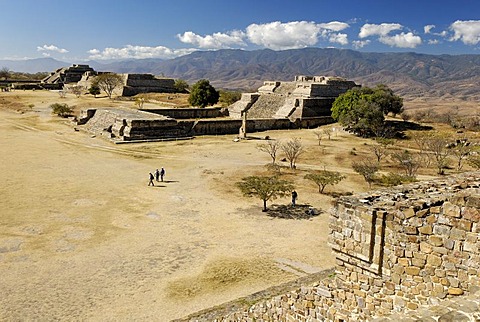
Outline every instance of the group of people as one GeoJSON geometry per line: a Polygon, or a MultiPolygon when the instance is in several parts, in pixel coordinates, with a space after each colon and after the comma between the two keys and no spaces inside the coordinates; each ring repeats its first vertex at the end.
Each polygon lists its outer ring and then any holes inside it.
{"type": "Polygon", "coordinates": [[[149,182],[148,186],[155,186],[154,181],[155,179],[158,183],[159,181],[163,182],[164,181],[164,177],[166,173],[164,168],[162,166],[161,170],[157,169],[156,170],[154,173],[149,172],[149,182]]]}

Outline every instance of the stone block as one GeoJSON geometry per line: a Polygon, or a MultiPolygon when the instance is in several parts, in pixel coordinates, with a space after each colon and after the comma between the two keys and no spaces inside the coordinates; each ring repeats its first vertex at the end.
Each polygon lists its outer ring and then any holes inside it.
{"type": "Polygon", "coordinates": [[[453,227],[469,232],[471,231],[473,223],[470,221],[463,219],[455,219],[453,222],[453,227]]]}
{"type": "Polygon", "coordinates": [[[461,217],[460,207],[448,201],[443,204],[443,212],[446,216],[458,218],[461,217]]]}
{"type": "Polygon", "coordinates": [[[436,246],[442,246],[443,244],[443,237],[438,236],[434,235],[433,236],[429,236],[428,240],[431,245],[436,246]]]}
{"type": "Polygon", "coordinates": [[[442,263],[442,258],[439,256],[433,254],[429,254],[427,257],[427,264],[432,266],[435,267],[439,267],[442,263]]]}
{"type": "Polygon", "coordinates": [[[424,225],[426,226],[419,227],[418,230],[420,234],[429,235],[433,234],[433,229],[432,225],[424,225]]]}
{"type": "Polygon", "coordinates": [[[448,294],[451,295],[463,295],[464,291],[462,289],[454,287],[450,287],[449,289],[448,287],[448,294]]]}
{"type": "Polygon", "coordinates": [[[435,207],[430,207],[430,213],[435,214],[439,214],[441,211],[441,206],[433,206],[435,207]]]}
{"type": "Polygon", "coordinates": [[[403,211],[404,218],[406,218],[407,219],[415,216],[415,211],[413,207],[409,207],[411,208],[403,209],[402,213],[403,211]]]}
{"type": "Polygon", "coordinates": [[[444,236],[448,237],[450,233],[451,228],[450,227],[445,225],[442,225],[438,224],[440,225],[435,225],[433,230],[434,234],[440,236],[444,236]]]}
{"type": "Polygon", "coordinates": [[[468,220],[472,222],[476,222],[476,223],[480,222],[480,210],[472,207],[464,207],[462,211],[462,215],[465,220],[468,220]]]}
{"type": "Polygon", "coordinates": [[[407,266],[409,267],[405,267],[405,274],[414,276],[419,275],[421,269],[419,267],[411,266],[407,266]]]}

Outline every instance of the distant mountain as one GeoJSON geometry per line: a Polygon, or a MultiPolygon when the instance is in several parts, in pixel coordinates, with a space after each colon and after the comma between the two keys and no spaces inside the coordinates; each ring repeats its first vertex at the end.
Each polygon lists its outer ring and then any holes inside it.
{"type": "Polygon", "coordinates": [[[12,71],[19,72],[29,73],[33,74],[39,72],[50,72],[62,67],[69,66],[72,64],[56,60],[52,58],[37,58],[39,59],[17,60],[0,60],[0,68],[5,67],[12,71]]]}
{"type": "MultiPolygon", "coordinates": [[[[216,88],[233,89],[248,91],[255,90],[266,80],[292,81],[295,75],[312,75],[341,76],[367,86],[383,83],[394,89],[396,93],[406,98],[425,97],[448,98],[456,98],[468,100],[480,100],[480,55],[430,55],[414,53],[367,53],[350,50],[336,49],[307,48],[294,50],[276,51],[266,49],[254,51],[234,50],[200,51],[170,60],[150,59],[120,61],[106,63],[86,62],[98,71],[111,71],[121,73],[148,73],[183,79],[192,84],[202,78],[208,79],[216,88]]],[[[43,71],[52,71],[60,67],[72,65],[50,59],[24,61],[25,66],[6,64],[0,61],[0,67],[5,66],[15,71],[27,71],[26,66],[30,66],[30,72],[43,71]],[[35,64],[39,65],[34,69],[35,64]]]]}
{"type": "Polygon", "coordinates": [[[312,48],[282,51],[262,50],[254,51],[232,50],[224,50],[195,53],[159,63],[151,72],[155,74],[162,74],[177,78],[182,78],[190,82],[203,78],[209,79],[214,86],[222,88],[241,89],[256,89],[266,80],[292,81],[295,75],[314,75],[341,76],[367,86],[383,83],[395,90],[398,94],[409,98],[420,97],[454,97],[471,100],[480,98],[479,86],[480,80],[480,55],[429,55],[413,53],[365,53],[349,50],[312,48]]]}

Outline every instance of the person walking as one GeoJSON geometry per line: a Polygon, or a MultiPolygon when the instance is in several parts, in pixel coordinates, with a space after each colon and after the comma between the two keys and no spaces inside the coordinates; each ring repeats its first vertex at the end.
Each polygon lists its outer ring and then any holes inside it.
{"type": "Polygon", "coordinates": [[[155,178],[157,182],[159,181],[160,173],[161,172],[157,169],[156,168],[155,174],[155,178]]]}
{"type": "Polygon", "coordinates": [[[294,189],[292,192],[292,207],[295,207],[296,203],[296,199],[298,198],[298,195],[296,191],[294,189]]]}
{"type": "Polygon", "coordinates": [[[163,179],[165,175],[165,169],[162,167],[160,171],[160,176],[162,183],[164,180],[163,179]]]}
{"type": "Polygon", "coordinates": [[[149,173],[149,182],[148,186],[153,185],[151,186],[155,186],[153,181],[154,179],[154,175],[151,173],[149,173]]]}

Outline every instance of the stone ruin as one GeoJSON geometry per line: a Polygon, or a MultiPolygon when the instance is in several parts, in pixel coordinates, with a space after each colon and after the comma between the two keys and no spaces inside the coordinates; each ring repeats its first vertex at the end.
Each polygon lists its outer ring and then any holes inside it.
{"type": "MultiPolygon", "coordinates": [[[[132,74],[127,73],[123,74],[119,74],[123,80],[123,86],[115,91],[115,94],[122,96],[132,96],[143,93],[172,93],[176,92],[174,79],[170,78],[160,78],[150,74],[132,74]]],[[[75,64],[69,67],[60,68],[41,80],[40,85],[42,88],[59,90],[69,86],[77,85],[82,86],[85,90],[89,88],[95,76],[101,73],[96,71],[88,65],[75,64]]]]}
{"type": "MultiPolygon", "coordinates": [[[[330,215],[330,226],[329,243],[336,257],[335,272],[328,277],[300,287],[296,285],[292,290],[248,307],[226,313],[219,308],[192,315],[179,321],[380,321],[480,321],[480,171],[435,180],[410,184],[337,199],[330,215]]],[[[231,302],[225,307],[234,307],[231,302]]]]}
{"type": "Polygon", "coordinates": [[[151,74],[121,74],[124,80],[121,96],[133,96],[142,93],[172,93],[176,92],[174,79],[170,78],[159,78],[151,74]]]}
{"type": "MultiPolygon", "coordinates": [[[[123,85],[114,91],[114,94],[125,97],[134,96],[143,93],[176,93],[175,84],[175,80],[171,78],[160,78],[150,74],[133,74],[125,73],[123,74],[119,74],[122,78],[123,85]]],[[[78,82],[77,84],[85,88],[89,88],[95,76],[103,72],[86,72],[78,82]]]]}
{"type": "Polygon", "coordinates": [[[87,65],[75,64],[69,67],[60,68],[53,72],[49,75],[42,79],[40,83],[41,87],[48,89],[62,89],[65,84],[76,83],[80,81],[85,73],[95,73],[94,69],[87,65]]]}
{"type": "Polygon", "coordinates": [[[233,118],[241,118],[244,113],[248,113],[248,118],[276,118],[274,119],[289,118],[290,120],[330,116],[331,114],[331,108],[334,101],[338,96],[355,87],[360,87],[353,82],[339,77],[315,76],[296,76],[294,82],[265,81],[263,86],[258,89],[256,93],[250,93],[242,94],[241,99],[229,107],[230,116],[233,118]]]}
{"type": "MultiPolygon", "coordinates": [[[[81,125],[90,122],[98,124],[104,122],[102,126],[84,127],[99,130],[104,134],[108,132],[110,137],[117,143],[124,141],[155,140],[170,139],[202,135],[238,134],[243,138],[247,138],[247,133],[270,130],[305,128],[317,127],[333,122],[331,115],[331,107],[336,97],[350,89],[358,86],[352,81],[348,81],[342,78],[318,76],[296,76],[294,82],[265,82],[263,86],[259,88],[257,93],[242,94],[241,99],[226,109],[214,108],[169,109],[143,110],[141,114],[131,110],[122,109],[94,112],[90,111],[82,118],[81,125]],[[145,113],[152,113],[168,118],[168,130],[159,124],[167,120],[160,121],[151,117],[145,113]],[[117,122],[125,122],[130,130],[111,132],[117,122]],[[103,117],[104,114],[115,115],[115,117],[103,117]],[[169,128],[176,124],[176,129],[169,128]]],[[[151,89],[160,88],[164,91],[174,90],[174,80],[156,78],[152,75],[138,74],[123,74],[125,85],[122,91],[124,95],[133,95],[140,92],[147,92],[151,89]]],[[[91,73],[86,73],[79,84],[86,84],[89,80],[91,73]]]]}

